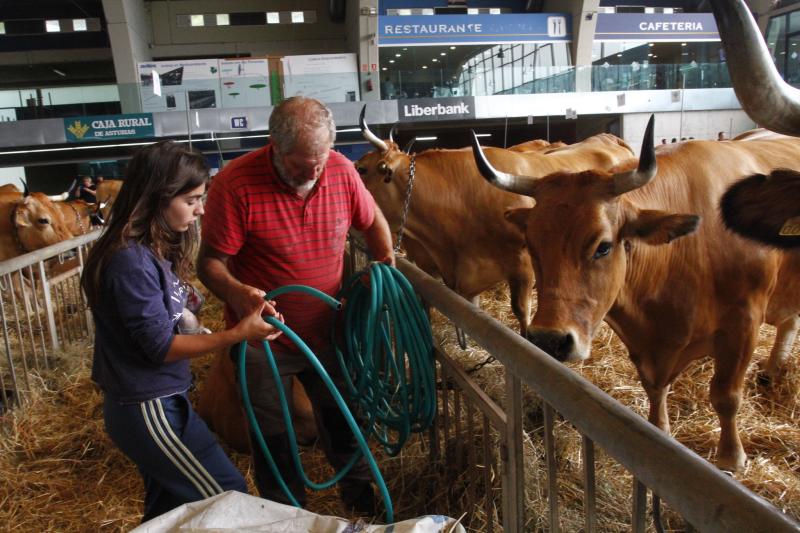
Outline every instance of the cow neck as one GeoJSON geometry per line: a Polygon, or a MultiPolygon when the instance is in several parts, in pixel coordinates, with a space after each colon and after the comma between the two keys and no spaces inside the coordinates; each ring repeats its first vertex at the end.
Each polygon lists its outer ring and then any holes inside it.
{"type": "Polygon", "coordinates": [[[415,158],[415,154],[410,155],[409,175],[403,207],[401,215],[401,220],[395,245],[394,252],[397,253],[401,247],[410,206],[411,195],[414,183],[416,166],[415,158]]]}
{"type": "Polygon", "coordinates": [[[18,247],[22,252],[24,254],[30,252],[23,244],[20,238],[17,224],[16,223],[16,216],[20,203],[16,202],[13,206],[10,212],[10,222],[12,227],[12,231],[14,239],[18,247]]]}
{"type": "Polygon", "coordinates": [[[79,227],[81,231],[81,235],[86,235],[87,231],[83,223],[80,215],[77,209],[78,208],[75,208],[73,204],[69,202],[67,202],[67,204],[73,211],[76,217],[77,222],[79,227]]]}

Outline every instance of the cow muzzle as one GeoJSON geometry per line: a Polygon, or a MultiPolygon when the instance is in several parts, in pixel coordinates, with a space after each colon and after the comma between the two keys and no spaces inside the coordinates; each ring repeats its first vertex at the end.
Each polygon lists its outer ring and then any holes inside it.
{"type": "Polygon", "coordinates": [[[588,345],[580,340],[579,336],[575,332],[568,330],[559,330],[535,328],[528,331],[527,336],[528,340],[560,362],[583,360],[589,357],[589,353],[588,345]]]}

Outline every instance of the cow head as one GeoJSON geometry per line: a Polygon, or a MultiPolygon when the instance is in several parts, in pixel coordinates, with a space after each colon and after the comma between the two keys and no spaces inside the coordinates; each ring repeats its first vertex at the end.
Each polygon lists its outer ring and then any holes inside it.
{"type": "Polygon", "coordinates": [[[388,141],[384,141],[375,135],[369,128],[365,120],[366,104],[362,109],[359,120],[362,133],[366,139],[377,149],[365,155],[355,163],[356,168],[369,189],[370,184],[377,179],[389,184],[395,176],[399,176],[408,170],[409,164],[408,152],[413,144],[413,139],[404,150],[400,150],[398,145],[394,142],[393,135],[395,128],[394,125],[390,132],[388,141]]]}
{"type": "Polygon", "coordinates": [[[51,199],[43,193],[33,192],[23,197],[12,205],[13,211],[11,220],[22,248],[26,251],[31,251],[72,238],[73,234],[68,230],[62,214],[51,199]]]}
{"type": "Polygon", "coordinates": [[[527,334],[529,340],[561,361],[585,359],[589,356],[592,336],[620,294],[625,282],[631,247],[638,242],[653,245],[665,244],[695,230],[699,220],[698,216],[637,209],[624,197],[627,193],[647,184],[656,173],[657,167],[653,146],[653,118],[651,118],[643,143],[642,153],[637,169],[631,161],[613,172],[591,170],[577,173],[557,172],[538,179],[501,173],[493,170],[473,135],[473,151],[480,171],[488,181],[500,188],[535,198],[535,207],[510,210],[505,216],[524,230],[535,268],[538,308],[527,334]]]}

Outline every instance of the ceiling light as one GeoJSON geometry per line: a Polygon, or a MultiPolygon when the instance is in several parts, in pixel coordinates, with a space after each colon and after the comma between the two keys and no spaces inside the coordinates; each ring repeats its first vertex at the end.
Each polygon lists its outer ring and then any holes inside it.
{"type": "Polygon", "coordinates": [[[427,65],[423,65],[422,68],[422,69],[426,69],[428,68],[427,65]]]}
{"type": "Polygon", "coordinates": [[[451,51],[452,50],[455,50],[456,48],[456,46],[450,46],[451,51]]]}
{"type": "Polygon", "coordinates": [[[72,19],[73,31],[77,32],[86,31],[87,31],[87,24],[86,19],[72,19]]]}
{"type": "Polygon", "coordinates": [[[490,137],[493,135],[489,133],[478,133],[474,135],[477,137],[490,137]]]}
{"type": "Polygon", "coordinates": [[[650,47],[653,47],[654,45],[654,43],[648,43],[649,48],[650,47]]]}
{"type": "Polygon", "coordinates": [[[216,18],[217,26],[226,26],[230,25],[230,18],[228,13],[219,13],[221,14],[216,14],[216,18]]]}
{"type": "Polygon", "coordinates": [[[398,53],[394,55],[396,56],[394,57],[402,57],[402,54],[398,53]]]}
{"type": "Polygon", "coordinates": [[[385,71],[389,68],[385,67],[381,67],[383,68],[380,70],[385,71]]]}
{"type": "Polygon", "coordinates": [[[58,69],[54,68],[50,69],[56,74],[61,77],[65,77],[68,75],[62,71],[58,69]]]}
{"type": "Polygon", "coordinates": [[[436,140],[439,138],[436,136],[429,136],[425,137],[416,137],[416,140],[419,141],[431,141],[436,140]]]}
{"type": "Polygon", "coordinates": [[[687,46],[687,43],[683,42],[685,43],[681,43],[681,46],[687,46]]]}
{"type": "Polygon", "coordinates": [[[304,21],[304,13],[301,11],[292,11],[291,14],[291,22],[294,23],[303,23],[304,21]]]}
{"type": "Polygon", "coordinates": [[[60,24],[58,20],[46,20],[46,30],[48,33],[53,32],[60,32],[60,24]]]}
{"type": "Polygon", "coordinates": [[[276,24],[280,23],[280,16],[278,12],[267,12],[267,23],[270,24],[276,24]]]}
{"type": "Polygon", "coordinates": [[[395,63],[395,60],[391,59],[392,60],[389,60],[390,65],[391,64],[395,63]]]}
{"type": "MultiPolygon", "coordinates": [[[[446,56],[446,52],[440,52],[440,56],[446,56]]],[[[796,44],[795,42],[793,45],[796,44]]]]}
{"type": "Polygon", "coordinates": [[[438,59],[436,58],[432,58],[431,61],[434,62],[438,62],[438,59]]]}

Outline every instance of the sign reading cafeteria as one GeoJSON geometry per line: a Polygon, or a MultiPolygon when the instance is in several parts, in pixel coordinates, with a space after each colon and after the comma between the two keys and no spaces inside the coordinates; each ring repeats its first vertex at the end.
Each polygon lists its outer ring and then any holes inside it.
{"type": "Polygon", "coordinates": [[[67,142],[75,142],[125,139],[151,137],[155,137],[152,114],[148,113],[141,114],[109,115],[63,118],[66,138],[67,142]]]}

